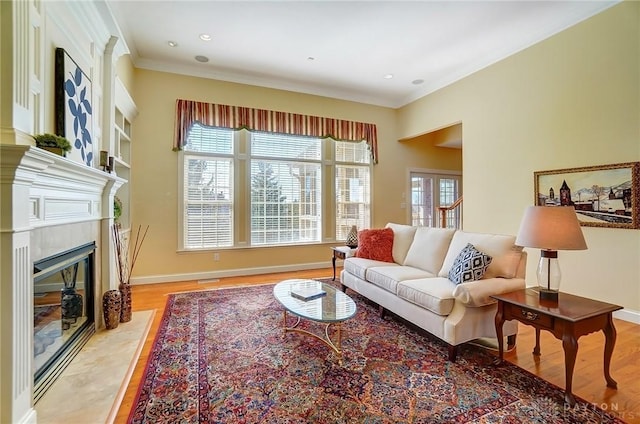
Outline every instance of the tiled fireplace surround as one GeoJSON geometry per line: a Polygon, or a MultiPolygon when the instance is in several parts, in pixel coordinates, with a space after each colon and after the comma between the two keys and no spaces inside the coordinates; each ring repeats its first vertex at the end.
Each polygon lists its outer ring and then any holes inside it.
{"type": "Polygon", "coordinates": [[[32,399],[33,393],[33,262],[92,241],[96,242],[94,313],[97,328],[103,327],[101,294],[117,286],[111,234],[113,197],[118,188],[127,181],[113,175],[30,146],[0,145],[0,197],[2,206],[0,220],[1,247],[0,324],[0,422],[35,423],[36,417],[32,399]]]}

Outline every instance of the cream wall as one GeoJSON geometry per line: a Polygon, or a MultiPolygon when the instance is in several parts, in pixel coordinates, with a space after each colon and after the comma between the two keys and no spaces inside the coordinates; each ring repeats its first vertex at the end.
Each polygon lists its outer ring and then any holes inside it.
{"type": "Polygon", "coordinates": [[[135,69],[133,97],[140,113],[133,125],[133,146],[132,189],[133,229],[139,224],[151,226],[134,272],[134,282],[155,282],[181,278],[226,275],[232,271],[250,272],[254,269],[268,270],[291,269],[296,266],[329,266],[331,255],[327,244],[316,246],[228,249],[219,251],[220,262],[213,261],[213,252],[193,253],[177,253],[178,193],[178,153],[171,151],[174,131],[175,100],[179,98],[291,112],[374,123],[377,125],[379,141],[379,164],[373,166],[374,204],[372,226],[381,227],[389,221],[406,222],[406,210],[401,207],[407,167],[425,164],[423,159],[430,151],[426,145],[424,151],[415,146],[403,147],[396,142],[396,112],[391,109],[316,96],[146,70],[135,69]]]}
{"type": "MultiPolygon", "coordinates": [[[[464,130],[463,167],[464,199],[464,226],[466,230],[516,234],[524,208],[534,202],[533,172],[537,171],[636,161],[640,161],[640,2],[624,2],[551,38],[400,109],[398,113],[398,138],[405,138],[460,121],[464,130]]],[[[559,253],[565,291],[622,305],[639,321],[640,299],[640,230],[583,227],[589,250],[559,253]]],[[[528,265],[527,284],[535,284],[535,272],[539,251],[531,249],[528,265]]]]}
{"type": "Polygon", "coordinates": [[[117,76],[123,84],[127,91],[127,92],[131,93],[133,89],[134,83],[134,67],[129,54],[121,56],[116,63],[116,68],[115,72],[117,76]]]}

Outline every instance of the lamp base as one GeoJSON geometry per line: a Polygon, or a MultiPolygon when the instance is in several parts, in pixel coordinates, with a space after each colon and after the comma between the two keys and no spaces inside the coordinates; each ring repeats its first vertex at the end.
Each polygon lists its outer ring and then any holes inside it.
{"type": "Polygon", "coordinates": [[[539,299],[542,300],[558,302],[559,293],[558,291],[540,288],[539,291],[539,299]]]}

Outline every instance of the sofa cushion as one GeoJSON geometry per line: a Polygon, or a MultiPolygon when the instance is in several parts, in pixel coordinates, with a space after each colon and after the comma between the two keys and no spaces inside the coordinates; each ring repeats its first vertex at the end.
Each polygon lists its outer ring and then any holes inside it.
{"type": "Polygon", "coordinates": [[[453,308],[455,301],[453,294],[455,284],[446,278],[438,277],[403,281],[398,283],[397,288],[397,296],[412,303],[422,307],[436,314],[443,316],[449,315],[453,308]]]}
{"type": "Polygon", "coordinates": [[[413,226],[393,223],[388,223],[385,228],[391,228],[394,233],[393,246],[392,251],[394,262],[403,265],[408,251],[413,241],[416,230],[417,227],[413,226]]]}
{"type": "Polygon", "coordinates": [[[464,249],[461,250],[449,271],[449,280],[450,280],[457,284],[464,283],[468,281],[475,281],[481,279],[489,266],[492,258],[485,253],[481,252],[477,249],[471,243],[467,243],[464,249]]]}
{"type": "Polygon", "coordinates": [[[487,269],[492,261],[492,257],[484,253],[479,251],[469,242],[460,252],[456,258],[449,272],[448,277],[450,280],[456,284],[472,281],[479,280],[483,277],[487,269]]]}
{"type": "Polygon", "coordinates": [[[358,248],[356,252],[356,257],[381,261],[388,262],[394,262],[392,252],[394,236],[393,230],[389,228],[382,229],[365,229],[358,232],[358,248]]]}
{"type": "Polygon", "coordinates": [[[367,281],[384,289],[392,293],[396,294],[396,287],[399,281],[434,277],[434,275],[423,270],[407,266],[397,266],[393,267],[389,266],[385,266],[381,267],[371,267],[366,271],[367,281]]]}
{"type": "Polygon", "coordinates": [[[493,259],[486,272],[484,278],[492,278],[498,276],[506,278],[513,278],[516,273],[518,265],[518,261],[513,260],[514,250],[515,236],[465,232],[458,230],[453,236],[447,253],[441,268],[438,274],[441,277],[447,277],[452,266],[460,251],[469,243],[473,244],[478,250],[490,255],[493,259]]]}
{"type": "Polygon", "coordinates": [[[363,280],[367,280],[367,270],[374,267],[401,267],[398,264],[362,258],[355,257],[351,257],[344,260],[343,268],[345,271],[363,280]]]}
{"type": "Polygon", "coordinates": [[[404,263],[406,265],[422,269],[436,275],[442,266],[444,260],[450,243],[455,231],[454,229],[449,229],[425,227],[417,227],[413,241],[406,256],[404,263]]]}
{"type": "Polygon", "coordinates": [[[494,277],[512,278],[516,277],[519,263],[520,263],[523,252],[523,246],[512,245],[508,253],[493,258],[491,265],[488,268],[483,278],[496,278],[494,277]]]}

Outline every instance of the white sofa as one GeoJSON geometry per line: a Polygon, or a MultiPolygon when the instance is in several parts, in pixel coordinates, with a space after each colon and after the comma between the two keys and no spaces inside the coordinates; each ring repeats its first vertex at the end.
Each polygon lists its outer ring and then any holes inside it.
{"type": "MultiPolygon", "coordinates": [[[[496,302],[489,296],[525,288],[526,254],[521,247],[515,246],[515,236],[465,232],[460,230],[410,226],[390,223],[385,227],[393,230],[392,254],[394,262],[385,262],[359,257],[352,257],[345,259],[341,276],[342,288],[354,290],[379,305],[382,315],[388,310],[443,340],[449,345],[448,355],[450,361],[455,361],[458,345],[479,338],[496,338],[495,325],[496,302]],[[448,277],[450,269],[461,251],[470,242],[476,249],[491,256],[493,260],[480,280],[454,284],[448,277]]],[[[510,348],[514,345],[517,332],[517,321],[506,321],[503,328],[510,348]]]]}

